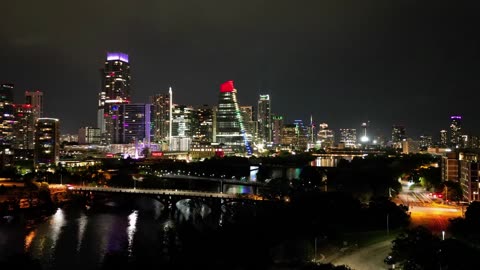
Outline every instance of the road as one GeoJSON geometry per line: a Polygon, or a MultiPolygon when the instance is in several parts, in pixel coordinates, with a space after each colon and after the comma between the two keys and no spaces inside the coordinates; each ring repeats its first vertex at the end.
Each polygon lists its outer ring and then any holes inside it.
{"type": "Polygon", "coordinates": [[[391,241],[394,240],[394,237],[366,246],[357,248],[352,247],[344,252],[337,253],[336,256],[328,257],[324,259],[321,263],[331,263],[335,265],[346,265],[355,270],[388,269],[388,266],[384,262],[385,257],[388,256],[391,249],[391,241]]]}
{"type": "MultiPolygon", "coordinates": [[[[409,206],[409,210],[411,218],[411,227],[422,226],[427,227],[432,233],[441,237],[442,231],[446,232],[445,238],[449,237],[447,230],[449,223],[449,219],[463,216],[463,207],[445,204],[443,200],[437,198],[433,198],[428,192],[420,188],[410,189],[407,183],[403,183],[403,187],[401,192],[393,201],[397,203],[409,206]]],[[[395,239],[393,235],[391,239],[383,240],[364,247],[350,248],[342,252],[338,252],[324,258],[323,263],[332,263],[335,265],[347,265],[353,269],[359,270],[382,269],[388,269],[388,265],[384,264],[384,260],[391,250],[391,241],[395,239]]]]}
{"type": "Polygon", "coordinates": [[[439,235],[448,228],[450,218],[462,217],[463,210],[461,206],[449,205],[444,203],[442,199],[436,199],[429,195],[429,193],[420,188],[410,189],[407,183],[402,183],[402,190],[398,196],[394,201],[398,204],[401,204],[409,206],[409,210],[411,214],[411,227],[423,226],[431,230],[432,233],[439,235]]]}

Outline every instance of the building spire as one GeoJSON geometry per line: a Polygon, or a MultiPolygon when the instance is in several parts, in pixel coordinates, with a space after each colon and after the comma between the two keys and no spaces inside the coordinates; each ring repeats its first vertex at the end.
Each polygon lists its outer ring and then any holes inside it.
{"type": "Polygon", "coordinates": [[[169,149],[171,152],[172,148],[172,110],[173,94],[172,87],[169,87],[169,149]]]}

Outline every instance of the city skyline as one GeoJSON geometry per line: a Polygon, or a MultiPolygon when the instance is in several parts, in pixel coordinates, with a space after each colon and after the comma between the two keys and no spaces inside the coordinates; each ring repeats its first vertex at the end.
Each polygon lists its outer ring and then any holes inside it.
{"type": "Polygon", "coordinates": [[[236,11],[227,16],[212,8],[217,4],[206,0],[199,8],[202,12],[192,14],[191,7],[176,4],[124,5],[107,6],[103,2],[92,12],[81,12],[86,18],[73,17],[59,24],[65,4],[56,2],[39,4],[27,3],[6,4],[6,20],[16,22],[0,29],[1,82],[15,83],[15,101],[21,100],[24,90],[42,90],[45,95],[45,116],[60,118],[63,133],[76,133],[81,126],[96,126],[97,94],[101,87],[99,71],[103,64],[107,52],[120,51],[129,55],[132,68],[132,102],[147,102],[149,96],[166,92],[172,87],[176,94],[175,104],[216,104],[218,84],[233,79],[239,91],[239,105],[256,105],[259,94],[269,94],[272,101],[272,113],[284,116],[286,124],[298,119],[307,121],[312,114],[316,124],[326,122],[335,130],[342,128],[359,128],[362,122],[369,121],[387,137],[393,125],[404,125],[408,136],[416,137],[422,134],[438,137],[439,131],[448,128],[450,115],[462,115],[464,132],[480,135],[480,127],[476,127],[475,90],[478,86],[476,63],[479,59],[479,41],[475,34],[473,9],[463,5],[431,7],[424,3],[374,3],[366,0],[360,4],[330,4],[314,3],[301,6],[276,1],[275,9],[270,9],[269,3],[222,4],[218,7],[236,11]],[[112,24],[104,22],[102,11],[130,14],[112,24]],[[134,21],[134,13],[143,14],[142,19],[134,21]],[[85,27],[84,22],[93,23],[99,27],[85,27]],[[35,13],[25,12],[27,4],[35,13]],[[184,24],[175,24],[176,19],[181,19],[184,24]],[[298,97],[298,101],[292,103],[292,97],[298,97]]]}

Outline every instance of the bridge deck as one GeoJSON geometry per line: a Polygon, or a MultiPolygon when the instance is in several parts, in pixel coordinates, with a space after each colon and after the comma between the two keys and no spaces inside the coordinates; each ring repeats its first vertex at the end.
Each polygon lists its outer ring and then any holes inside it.
{"type": "Polygon", "coordinates": [[[252,196],[249,194],[237,194],[223,193],[207,192],[199,191],[179,190],[157,189],[122,188],[104,187],[94,187],[80,186],[76,186],[71,188],[71,190],[76,191],[87,191],[98,192],[121,193],[127,193],[155,195],[162,195],[185,196],[211,198],[241,199],[258,200],[263,200],[263,198],[256,196],[252,196]]]}

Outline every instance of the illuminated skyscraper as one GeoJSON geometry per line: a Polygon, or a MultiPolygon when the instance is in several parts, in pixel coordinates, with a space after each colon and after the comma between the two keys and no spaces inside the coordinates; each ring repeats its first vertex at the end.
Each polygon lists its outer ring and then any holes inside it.
{"type": "Polygon", "coordinates": [[[152,123],[154,132],[153,137],[156,143],[164,141],[166,142],[169,138],[170,134],[170,93],[166,93],[162,94],[157,94],[149,98],[152,105],[152,123]]]}
{"type": "Polygon", "coordinates": [[[406,138],[406,136],[405,127],[400,125],[393,125],[392,130],[392,143],[394,148],[402,148],[402,140],[403,142],[406,138]]]}
{"type": "Polygon", "coordinates": [[[131,80],[129,59],[127,54],[115,52],[116,53],[108,53],[106,59],[104,68],[101,70],[102,84],[102,91],[99,95],[98,120],[98,127],[103,133],[105,139],[105,143],[122,143],[123,126],[120,120],[122,118],[120,110],[121,105],[130,103],[130,84],[131,80]]]}
{"type": "Polygon", "coordinates": [[[447,130],[441,130],[440,133],[440,146],[445,147],[448,145],[448,135],[447,130]]]}
{"type": "Polygon", "coordinates": [[[15,108],[15,113],[14,136],[15,137],[14,144],[14,149],[23,149],[21,150],[29,149],[33,150],[34,140],[34,130],[35,132],[34,125],[32,129],[32,121],[34,124],[34,117],[33,106],[29,104],[17,104],[13,107],[15,108]]]}
{"type": "Polygon", "coordinates": [[[193,127],[192,123],[193,123],[194,110],[193,107],[184,105],[174,105],[172,111],[172,132],[170,149],[173,151],[189,151],[192,141],[193,127]]]}
{"type": "Polygon", "coordinates": [[[270,98],[268,94],[264,95],[260,95],[258,102],[258,112],[257,116],[258,124],[258,138],[263,142],[272,142],[272,128],[271,107],[270,98]]]}
{"type": "Polygon", "coordinates": [[[44,105],[43,96],[43,92],[38,90],[34,91],[25,91],[25,104],[31,105],[32,115],[31,119],[30,117],[27,129],[28,137],[29,136],[27,149],[34,150],[34,139],[35,127],[37,119],[43,117],[43,109],[44,105]]]}
{"type": "Polygon", "coordinates": [[[319,125],[319,130],[317,136],[317,144],[319,144],[321,148],[325,149],[327,148],[331,148],[334,144],[334,131],[328,128],[328,124],[324,123],[323,123],[319,125]]]}
{"type": "Polygon", "coordinates": [[[192,120],[193,120],[193,132],[192,137],[193,135],[192,141],[197,144],[207,144],[213,142],[213,108],[208,105],[202,105],[197,107],[196,107],[194,112],[195,116],[192,120]]]}
{"type": "Polygon", "coordinates": [[[34,161],[35,167],[52,165],[56,165],[59,160],[60,143],[59,124],[59,120],[54,118],[40,118],[36,120],[35,138],[34,161]]]}
{"type": "Polygon", "coordinates": [[[369,144],[370,140],[370,138],[368,134],[367,135],[367,130],[369,126],[369,121],[362,123],[362,129],[363,131],[361,135],[360,140],[361,144],[365,145],[369,144]]]}
{"type": "Polygon", "coordinates": [[[276,115],[272,116],[272,135],[273,143],[274,145],[278,145],[281,144],[282,140],[282,132],[284,124],[283,117],[281,116],[274,116],[276,115]]]}
{"type": "Polygon", "coordinates": [[[461,143],[462,129],[462,117],[460,116],[451,116],[450,119],[451,120],[450,127],[450,143],[452,147],[456,148],[460,147],[461,143]]]}
{"type": "Polygon", "coordinates": [[[13,142],[14,137],[13,130],[15,118],[14,117],[13,92],[14,86],[13,84],[0,84],[0,152],[3,153],[2,149],[7,149],[11,147],[13,142]]]}
{"type": "Polygon", "coordinates": [[[251,142],[256,136],[257,123],[258,122],[254,121],[253,115],[254,117],[254,111],[253,106],[240,106],[240,109],[242,118],[247,136],[248,141],[251,142]]]}
{"type": "Polygon", "coordinates": [[[346,148],[355,148],[357,144],[357,138],[356,129],[352,129],[344,128],[345,129],[340,129],[340,142],[344,144],[346,148]]]}
{"type": "Polygon", "coordinates": [[[120,108],[121,124],[123,125],[120,143],[127,144],[140,142],[149,145],[151,141],[152,127],[151,122],[151,104],[137,103],[139,104],[122,104],[120,108]]]}
{"type": "Polygon", "coordinates": [[[216,142],[220,144],[231,146],[234,151],[251,155],[252,151],[249,143],[237,99],[237,91],[234,87],[233,81],[227,81],[221,85],[220,89],[219,100],[216,116],[216,142]]]}
{"type": "Polygon", "coordinates": [[[433,141],[432,136],[426,135],[421,135],[420,138],[420,145],[422,149],[427,149],[427,148],[432,146],[433,145],[433,141]]]}

